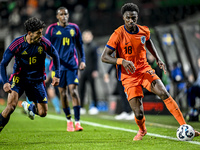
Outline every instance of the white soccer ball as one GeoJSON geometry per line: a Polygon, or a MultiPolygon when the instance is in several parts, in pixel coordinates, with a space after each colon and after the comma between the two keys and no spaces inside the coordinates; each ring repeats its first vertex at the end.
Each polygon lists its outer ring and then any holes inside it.
{"type": "Polygon", "coordinates": [[[176,132],[177,138],[181,141],[192,141],[193,137],[194,139],[195,133],[195,132],[192,126],[185,124],[183,125],[181,125],[177,130],[177,134],[176,132]]]}

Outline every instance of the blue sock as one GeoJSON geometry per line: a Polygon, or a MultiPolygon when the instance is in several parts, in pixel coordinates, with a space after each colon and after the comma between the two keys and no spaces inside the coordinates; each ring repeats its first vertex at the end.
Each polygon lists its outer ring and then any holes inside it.
{"type": "Polygon", "coordinates": [[[80,110],[81,106],[75,106],[73,107],[74,111],[75,121],[79,121],[80,119],[80,110]]]}
{"type": "Polygon", "coordinates": [[[28,110],[32,111],[34,114],[37,114],[35,104],[31,103],[33,104],[30,104],[29,108],[28,106],[28,110]]]}
{"type": "Polygon", "coordinates": [[[4,127],[8,122],[10,118],[10,115],[6,118],[3,117],[1,113],[0,115],[0,133],[2,131],[4,127]]]}
{"type": "Polygon", "coordinates": [[[68,108],[63,108],[63,110],[67,119],[70,120],[71,119],[70,108],[71,107],[66,107],[68,108]]]}
{"type": "Polygon", "coordinates": [[[56,96],[52,99],[52,103],[57,113],[60,113],[60,102],[58,97],[56,96]]]}
{"type": "Polygon", "coordinates": [[[26,101],[30,104],[34,103],[32,102],[34,101],[29,101],[28,97],[26,97],[26,101]]]}

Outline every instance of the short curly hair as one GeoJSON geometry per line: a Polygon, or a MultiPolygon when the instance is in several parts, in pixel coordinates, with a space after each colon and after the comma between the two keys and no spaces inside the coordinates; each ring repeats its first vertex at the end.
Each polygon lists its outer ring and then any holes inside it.
{"type": "Polygon", "coordinates": [[[39,19],[35,17],[31,17],[33,18],[29,18],[29,19],[25,21],[24,25],[27,32],[29,31],[34,32],[42,28],[45,28],[46,26],[44,22],[45,21],[42,21],[39,19]]]}
{"type": "Polygon", "coordinates": [[[56,14],[57,16],[59,11],[64,9],[68,11],[69,10],[65,7],[60,7],[56,10],[56,14]]]}
{"type": "Polygon", "coordinates": [[[137,5],[133,3],[127,3],[123,5],[121,9],[121,13],[123,16],[125,12],[128,11],[137,11],[135,12],[139,13],[139,9],[137,5]]]}

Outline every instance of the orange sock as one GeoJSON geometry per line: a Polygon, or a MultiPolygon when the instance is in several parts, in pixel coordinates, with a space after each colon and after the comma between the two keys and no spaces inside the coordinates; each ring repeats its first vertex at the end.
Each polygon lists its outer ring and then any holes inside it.
{"type": "Polygon", "coordinates": [[[170,97],[164,100],[163,100],[167,108],[170,112],[175,118],[178,122],[180,125],[186,124],[186,123],[182,114],[182,113],[179,108],[177,104],[171,96],[170,97]]]}
{"type": "Polygon", "coordinates": [[[146,129],[145,124],[145,116],[142,116],[144,117],[140,120],[138,120],[135,116],[135,121],[139,128],[139,130],[144,131],[146,129]]]}

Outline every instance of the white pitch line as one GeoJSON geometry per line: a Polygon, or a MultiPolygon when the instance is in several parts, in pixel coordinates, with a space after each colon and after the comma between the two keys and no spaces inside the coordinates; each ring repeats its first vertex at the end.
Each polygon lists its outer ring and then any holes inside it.
{"type": "MultiPolygon", "coordinates": [[[[108,128],[110,129],[123,131],[137,133],[137,131],[136,130],[128,129],[117,127],[109,126],[96,123],[85,121],[81,120],[81,123],[97,127],[108,128]]],[[[148,131],[147,135],[157,137],[168,139],[178,141],[178,139],[176,138],[171,137],[167,136],[159,135],[160,134],[149,133],[148,131]]],[[[50,119],[61,120],[66,121],[66,118],[64,117],[53,115],[49,114],[45,117],[50,119]]],[[[200,145],[200,142],[196,141],[184,141],[192,144],[200,145]]],[[[18,109],[16,109],[15,112],[20,113],[22,112],[18,109]]],[[[0,108],[2,109],[3,108],[0,104],[0,108]]]]}
{"type": "MultiPolygon", "coordinates": [[[[147,121],[145,121],[146,126],[147,125],[160,127],[164,128],[177,129],[179,129],[175,126],[165,125],[163,124],[155,123],[147,121]]],[[[114,117],[106,115],[101,115],[100,118],[111,120],[115,120],[114,117]]],[[[135,119],[131,120],[134,121],[134,120],[135,119]]]]}
{"type": "MultiPolygon", "coordinates": [[[[105,125],[100,124],[92,122],[85,121],[81,120],[82,125],[83,124],[86,124],[92,126],[98,127],[111,129],[116,130],[124,131],[129,132],[137,133],[138,131],[130,129],[120,128],[121,127],[116,127],[105,125]]],[[[178,139],[176,138],[171,137],[157,134],[151,133],[148,132],[147,134],[148,136],[152,136],[161,138],[173,140],[178,141],[178,139]]],[[[66,118],[64,117],[53,115],[49,114],[45,117],[50,119],[61,120],[66,121],[66,118]]],[[[184,141],[192,144],[200,145],[200,142],[196,141],[184,141]]]]}

